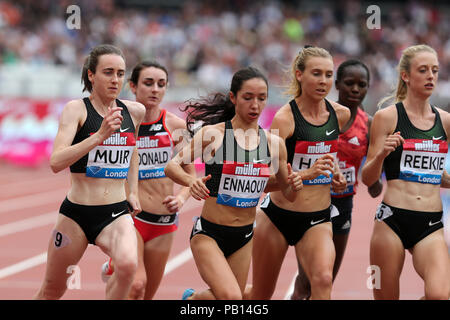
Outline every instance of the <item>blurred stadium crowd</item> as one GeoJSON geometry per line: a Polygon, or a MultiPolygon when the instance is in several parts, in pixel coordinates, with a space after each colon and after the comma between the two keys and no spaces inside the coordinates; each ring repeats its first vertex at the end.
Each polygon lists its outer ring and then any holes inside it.
{"type": "Polygon", "coordinates": [[[346,0],[326,1],[223,1],[177,1],[65,0],[0,0],[0,66],[5,67],[18,64],[64,66],[78,77],[85,56],[92,47],[100,43],[112,43],[123,49],[129,70],[139,60],[145,58],[155,58],[167,66],[170,72],[171,87],[206,87],[210,89],[226,89],[232,74],[241,66],[252,64],[264,69],[273,87],[283,84],[285,72],[289,67],[292,59],[305,43],[327,48],[334,57],[336,67],[342,60],[356,56],[368,65],[372,73],[372,87],[366,101],[370,113],[374,113],[375,103],[391,89],[396,77],[395,67],[402,49],[412,44],[427,43],[437,50],[440,60],[440,81],[435,96],[441,106],[447,108],[450,97],[450,5],[445,1],[387,1],[378,3],[381,14],[381,29],[369,29],[365,23],[370,15],[366,11],[371,2],[346,0]],[[81,29],[70,30],[65,24],[69,15],[65,10],[72,4],[79,5],[81,12],[81,29]]]}

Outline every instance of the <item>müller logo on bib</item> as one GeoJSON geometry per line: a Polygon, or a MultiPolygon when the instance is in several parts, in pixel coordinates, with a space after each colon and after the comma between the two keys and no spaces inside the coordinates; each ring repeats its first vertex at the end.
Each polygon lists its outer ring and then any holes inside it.
{"type": "Polygon", "coordinates": [[[405,139],[400,164],[400,174],[399,178],[404,180],[423,183],[436,184],[440,184],[443,171],[445,167],[445,160],[448,149],[448,143],[444,140],[412,139],[405,139]]]}
{"type": "Polygon", "coordinates": [[[251,207],[256,207],[260,197],[264,190],[270,175],[269,165],[267,164],[257,162],[255,163],[244,163],[230,162],[226,161],[223,165],[222,173],[218,191],[217,202],[219,204],[236,207],[246,208],[251,207]]]}
{"type": "MultiPolygon", "coordinates": [[[[337,156],[338,144],[337,140],[331,140],[329,141],[321,141],[317,142],[311,141],[297,141],[296,143],[294,157],[293,155],[292,167],[294,171],[298,171],[308,169],[320,158],[326,154],[331,154],[336,158],[337,156]]],[[[325,175],[321,175],[311,180],[304,180],[302,184],[309,185],[326,184],[330,184],[332,179],[332,174],[330,171],[330,177],[326,177],[325,175]]]]}
{"type": "Polygon", "coordinates": [[[172,143],[169,135],[167,134],[160,134],[153,136],[146,136],[138,137],[137,144],[139,156],[139,179],[148,179],[161,178],[165,177],[164,170],[165,167],[172,157],[172,143]]]}
{"type": "Polygon", "coordinates": [[[113,134],[99,145],[90,151],[88,157],[88,161],[86,171],[86,177],[103,178],[122,179],[127,178],[128,170],[133,150],[136,144],[134,133],[130,132],[118,132],[113,134]]]}

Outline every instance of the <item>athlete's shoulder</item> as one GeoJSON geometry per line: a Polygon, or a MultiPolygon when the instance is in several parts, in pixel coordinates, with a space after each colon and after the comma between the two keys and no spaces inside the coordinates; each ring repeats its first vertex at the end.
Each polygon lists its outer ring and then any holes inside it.
{"type": "Polygon", "coordinates": [[[443,117],[449,117],[450,115],[450,113],[443,109],[439,107],[435,106],[433,107],[438,111],[440,116],[443,117]]]}
{"type": "Polygon", "coordinates": [[[284,143],[284,142],[280,136],[268,130],[264,130],[265,133],[268,141],[270,143],[284,143]]]}
{"type": "Polygon", "coordinates": [[[79,108],[80,106],[84,106],[85,104],[83,100],[84,99],[72,99],[74,100],[70,100],[65,104],[64,108],[79,108]]]}
{"type": "Polygon", "coordinates": [[[293,116],[291,108],[289,102],[278,109],[274,116],[273,121],[283,125],[291,125],[293,121],[293,116]]]}
{"type": "Polygon", "coordinates": [[[75,100],[71,100],[66,103],[63,109],[63,113],[68,113],[72,115],[74,115],[79,114],[77,115],[85,114],[86,112],[85,104],[84,103],[83,99],[73,99],[75,100]]]}
{"type": "Polygon", "coordinates": [[[450,113],[445,110],[442,109],[438,107],[434,106],[434,107],[438,112],[441,119],[441,121],[444,127],[449,127],[450,125],[450,113]]]}
{"type": "Polygon", "coordinates": [[[291,107],[289,103],[287,103],[285,104],[279,108],[275,114],[275,116],[283,116],[287,114],[291,114],[292,116],[292,112],[291,107]]]}
{"type": "Polygon", "coordinates": [[[141,122],[145,115],[146,110],[144,105],[141,103],[136,101],[126,100],[120,100],[121,102],[125,104],[129,112],[133,114],[137,119],[141,119],[138,121],[141,122]]]}
{"type": "Polygon", "coordinates": [[[396,106],[394,105],[390,105],[386,107],[378,110],[377,110],[374,115],[372,121],[371,126],[375,126],[378,128],[383,128],[384,131],[388,132],[392,132],[394,131],[397,123],[398,116],[397,118],[397,113],[396,106]]]}
{"type": "Polygon", "coordinates": [[[397,110],[396,105],[390,105],[388,106],[377,110],[374,115],[374,119],[377,118],[385,120],[393,119],[397,114],[397,110]]]}
{"type": "Polygon", "coordinates": [[[334,101],[332,101],[328,100],[328,101],[333,108],[337,114],[343,114],[341,115],[346,116],[350,117],[350,109],[334,101]]]}
{"type": "Polygon", "coordinates": [[[136,101],[126,100],[119,100],[126,105],[129,110],[130,108],[139,112],[144,112],[145,114],[145,106],[141,103],[136,101]]]}
{"type": "Polygon", "coordinates": [[[196,131],[195,136],[200,135],[207,139],[214,137],[218,134],[224,135],[223,134],[225,130],[225,123],[223,122],[219,122],[221,123],[205,125],[196,131]]]}
{"type": "Polygon", "coordinates": [[[185,120],[184,120],[175,114],[165,109],[166,111],[166,120],[165,118],[166,123],[170,123],[172,128],[175,129],[186,128],[186,124],[185,120]]]}

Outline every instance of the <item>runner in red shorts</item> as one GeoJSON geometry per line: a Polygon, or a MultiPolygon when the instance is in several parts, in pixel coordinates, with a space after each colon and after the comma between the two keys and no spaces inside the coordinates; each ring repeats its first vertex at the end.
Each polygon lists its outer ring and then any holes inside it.
{"type": "MultiPolygon", "coordinates": [[[[139,260],[136,275],[129,294],[129,299],[152,299],[162,279],[178,225],[178,212],[189,196],[189,188],[182,188],[178,194],[174,196],[174,183],[163,174],[165,166],[174,154],[174,149],[181,147],[185,125],[185,121],[159,106],[165,94],[168,82],[168,73],[165,67],[154,61],[145,61],[138,64],[133,70],[129,83],[132,91],[136,96],[136,100],[146,106],[146,113],[139,131],[137,143],[139,154],[139,198],[143,211],[134,217],[134,223],[137,230],[139,260]]],[[[111,260],[103,265],[102,272],[102,277],[106,282],[113,271],[113,264],[111,260]]],[[[186,170],[190,175],[195,175],[194,164],[186,166],[186,170]]]]}

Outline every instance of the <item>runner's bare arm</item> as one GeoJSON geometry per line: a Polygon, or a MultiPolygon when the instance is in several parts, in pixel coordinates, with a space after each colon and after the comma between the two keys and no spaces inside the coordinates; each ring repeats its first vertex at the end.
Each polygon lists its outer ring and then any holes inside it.
{"type": "MultiPolygon", "coordinates": [[[[135,215],[142,211],[142,209],[139,201],[138,190],[138,184],[139,180],[138,176],[139,172],[139,156],[137,146],[134,147],[132,155],[130,162],[130,165],[128,173],[127,180],[129,191],[127,195],[127,199],[133,209],[132,215],[135,215]]],[[[145,107],[140,103],[133,101],[125,101],[125,102],[135,125],[135,139],[137,139],[139,132],[140,125],[145,115],[145,107]]]]}
{"type": "Polygon", "coordinates": [[[395,106],[391,106],[384,109],[377,111],[373,119],[371,127],[371,134],[367,157],[364,167],[362,169],[362,180],[365,185],[370,186],[372,185],[380,178],[382,171],[384,159],[401,144],[405,141],[404,140],[400,132],[391,133],[395,130],[396,116],[396,111],[395,106]]]}
{"type": "Polygon", "coordinates": [[[82,124],[87,115],[82,100],[72,100],[64,108],[60,117],[58,131],[54,141],[52,154],[50,160],[50,165],[54,173],[56,173],[70,166],[106,139],[115,131],[120,128],[121,123],[123,119],[120,113],[121,107],[116,107],[109,109],[103,120],[102,124],[99,130],[88,138],[74,145],[71,145],[78,129],[82,124]]]}
{"type": "Polygon", "coordinates": [[[277,159],[274,159],[277,165],[273,166],[274,162],[272,162],[272,167],[274,168],[277,184],[283,195],[287,200],[292,202],[296,200],[297,191],[301,190],[303,186],[302,178],[299,172],[293,172],[291,165],[287,163],[287,152],[285,144],[283,140],[279,136],[275,135],[271,135],[270,139],[271,141],[270,145],[271,147],[271,154],[274,154],[272,146],[278,146],[278,155],[277,159]]]}

